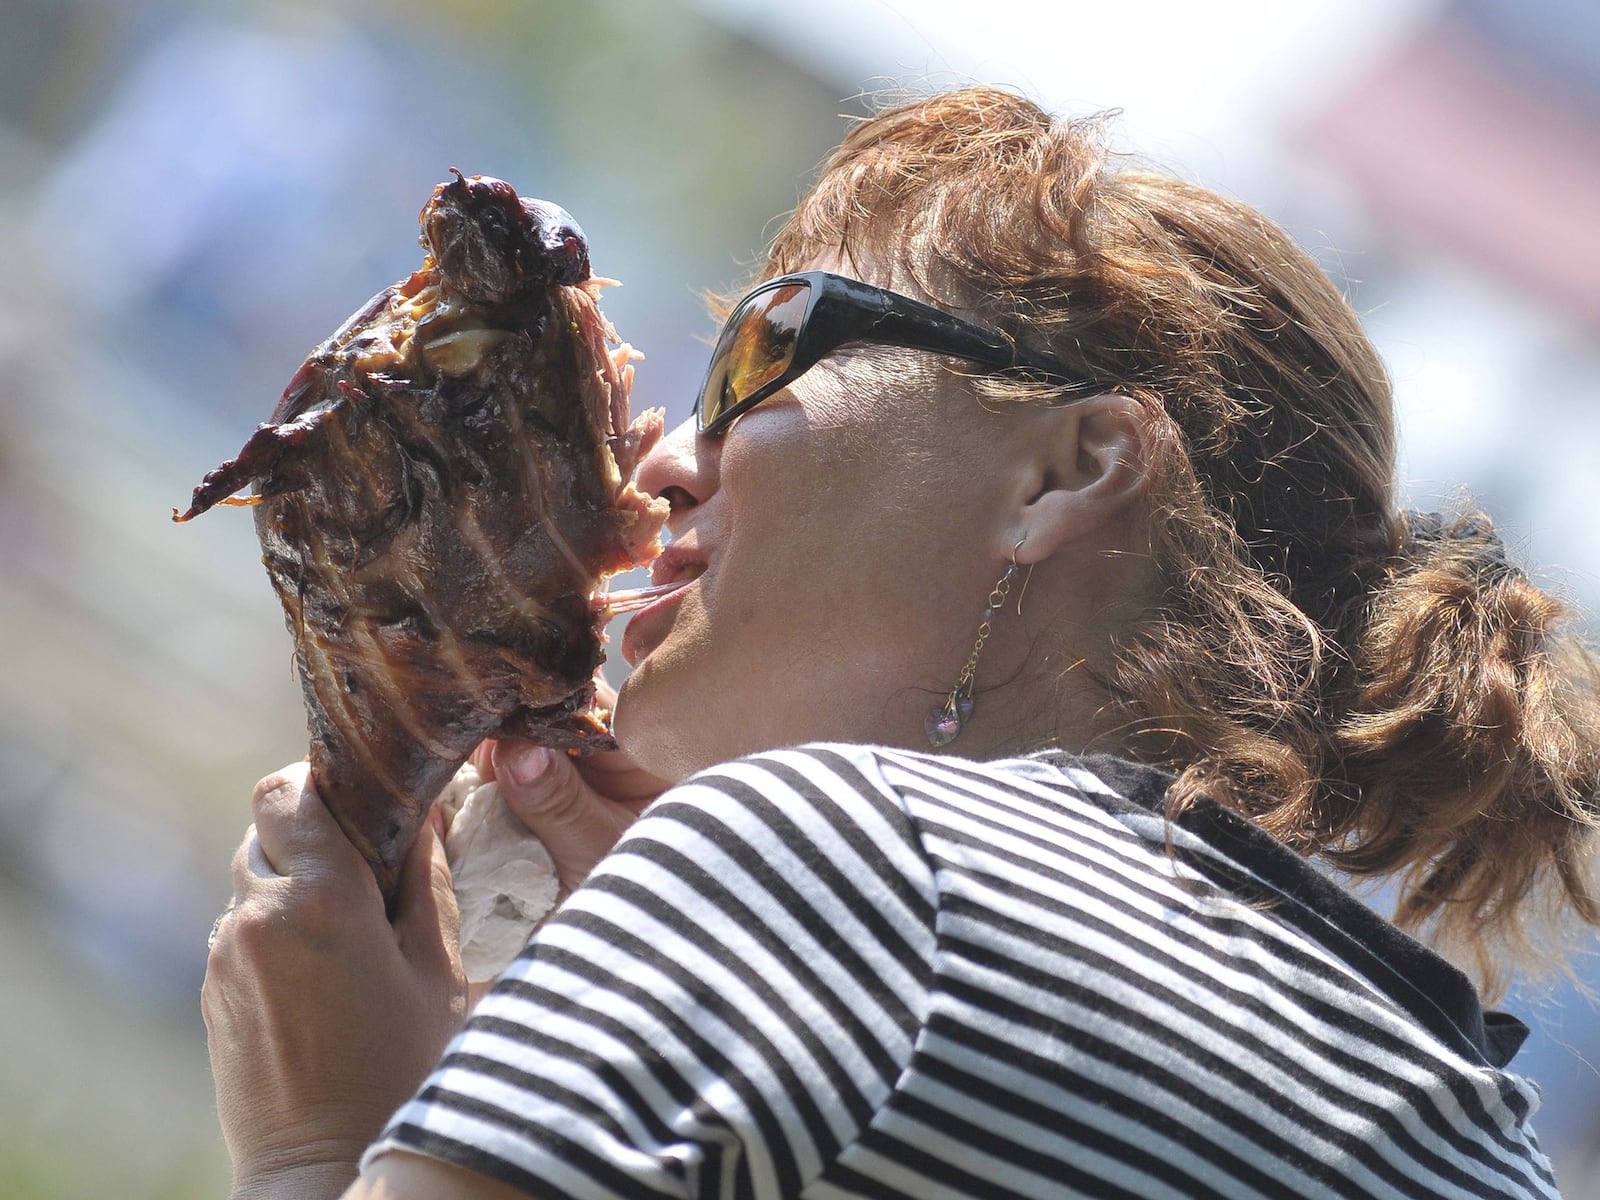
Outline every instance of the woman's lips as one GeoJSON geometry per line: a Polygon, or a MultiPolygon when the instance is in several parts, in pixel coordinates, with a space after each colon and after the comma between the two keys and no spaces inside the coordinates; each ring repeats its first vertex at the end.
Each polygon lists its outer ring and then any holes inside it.
{"type": "Polygon", "coordinates": [[[652,585],[660,585],[690,581],[705,570],[706,558],[692,547],[677,543],[667,546],[649,566],[652,585]]]}
{"type": "Polygon", "coordinates": [[[692,548],[680,545],[671,545],[651,565],[652,588],[668,588],[672,589],[639,610],[625,627],[621,641],[621,651],[624,658],[632,667],[665,636],[666,628],[662,628],[652,637],[649,627],[659,620],[680,601],[682,593],[696,582],[707,566],[705,559],[692,548]]]}
{"type": "Polygon", "coordinates": [[[667,593],[641,609],[628,621],[621,638],[620,647],[623,659],[631,666],[637,666],[640,659],[658,644],[667,631],[664,627],[653,637],[648,627],[679,603],[685,590],[693,586],[698,576],[684,580],[667,593]]]}

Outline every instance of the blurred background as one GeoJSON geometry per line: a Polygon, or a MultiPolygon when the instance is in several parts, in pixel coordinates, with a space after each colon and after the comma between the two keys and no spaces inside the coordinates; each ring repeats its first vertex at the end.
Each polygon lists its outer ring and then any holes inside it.
{"type": "MultiPolygon", "coordinates": [[[[712,331],[698,295],[736,280],[817,163],[879,91],[1004,81],[1067,113],[1119,107],[1122,149],[1258,205],[1308,245],[1366,316],[1398,383],[1408,498],[1426,508],[1464,484],[1503,525],[1516,555],[1590,611],[1600,611],[1600,397],[1600,8],[1585,0],[1124,0],[1116,6],[1063,0],[791,0],[456,0],[451,6],[392,0],[7,0],[0,49],[0,202],[14,296],[0,345],[0,1197],[180,1198],[224,1195],[228,1171],[214,1119],[197,1000],[209,924],[230,893],[226,869],[257,777],[303,753],[304,731],[288,641],[246,514],[225,509],[181,528],[167,519],[204,472],[235,452],[308,350],[369,295],[418,266],[415,212],[449,167],[500,176],[571,209],[588,231],[598,272],[625,280],[606,311],[644,353],[634,404],[662,404],[682,420],[712,331]]],[[[1535,1027],[1520,1065],[1546,1089],[1539,1128],[1571,1198],[1600,1197],[1600,1009],[1565,985],[1520,991],[1509,1005],[1535,1027]]]]}

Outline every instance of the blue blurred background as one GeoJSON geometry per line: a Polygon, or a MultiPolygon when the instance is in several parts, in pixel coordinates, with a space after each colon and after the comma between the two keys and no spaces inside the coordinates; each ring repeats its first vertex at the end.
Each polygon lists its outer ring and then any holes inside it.
{"type": "MultiPolygon", "coordinates": [[[[626,281],[605,306],[624,336],[645,352],[634,399],[684,417],[712,330],[698,296],[739,278],[814,166],[876,92],[978,81],[1011,83],[1061,112],[1119,108],[1123,149],[1258,205],[1313,250],[1369,321],[1399,386],[1407,495],[1423,508],[1466,485],[1503,524],[1518,555],[1589,611],[1600,611],[1600,403],[1600,9],[1587,0],[1256,0],[988,1],[914,0],[458,0],[448,8],[402,0],[7,0],[0,35],[0,197],[13,295],[0,342],[0,1197],[180,1197],[223,1195],[227,1166],[214,1123],[197,1000],[207,928],[228,894],[227,861],[245,825],[253,780],[303,752],[304,730],[286,635],[246,515],[224,511],[182,528],[167,519],[202,473],[237,449],[307,351],[368,295],[417,266],[415,212],[449,167],[500,176],[575,212],[590,237],[597,271],[626,281]]],[[[1521,1064],[1547,1091],[1539,1126],[1571,1199],[1600,1196],[1600,1011],[1571,986],[1521,989],[1511,1004],[1536,1030],[1521,1064]]]]}

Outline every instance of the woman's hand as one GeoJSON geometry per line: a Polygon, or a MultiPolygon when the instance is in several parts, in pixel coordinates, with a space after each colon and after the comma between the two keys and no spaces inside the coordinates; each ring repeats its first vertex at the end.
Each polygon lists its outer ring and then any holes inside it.
{"type": "Polygon", "coordinates": [[[356,1160],[393,1112],[415,1092],[465,1015],[466,986],[459,959],[455,902],[436,813],[425,826],[403,866],[391,924],[370,868],[332,819],[302,762],[260,781],[253,797],[255,823],[233,861],[234,903],[218,926],[201,997],[220,1116],[235,1172],[234,1196],[337,1196],[354,1177],[356,1160]]]}
{"type": "MultiPolygon", "coordinates": [[[[521,740],[502,739],[482,744],[472,759],[483,780],[497,780],[508,807],[546,847],[556,866],[564,895],[577,888],[643,809],[671,784],[641,769],[623,750],[603,751],[577,758],[521,740]]],[[[615,692],[601,682],[598,697],[602,705],[614,703],[615,692]]]]}

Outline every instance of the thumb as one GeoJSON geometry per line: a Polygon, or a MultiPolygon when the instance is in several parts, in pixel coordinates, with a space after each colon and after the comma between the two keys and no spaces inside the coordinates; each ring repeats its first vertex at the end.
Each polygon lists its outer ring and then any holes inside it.
{"type": "Polygon", "coordinates": [[[495,747],[493,764],[501,795],[511,812],[539,839],[554,861],[561,884],[567,890],[575,890],[631,823],[634,813],[595,791],[580,775],[567,756],[530,743],[502,739],[495,747]]]}
{"type": "Polygon", "coordinates": [[[441,957],[453,970],[458,970],[460,919],[452,877],[444,845],[442,811],[435,807],[429,814],[403,865],[396,893],[393,922],[397,940],[405,956],[416,963],[419,959],[441,957]]]}

